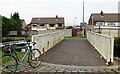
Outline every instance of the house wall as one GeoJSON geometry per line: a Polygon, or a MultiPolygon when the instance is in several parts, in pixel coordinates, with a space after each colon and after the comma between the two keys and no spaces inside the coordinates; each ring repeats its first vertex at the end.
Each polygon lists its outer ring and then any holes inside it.
{"type": "Polygon", "coordinates": [[[47,28],[39,27],[32,27],[32,30],[47,30],[47,28]]]}
{"type": "Polygon", "coordinates": [[[64,23],[63,25],[62,23],[62,27],[65,27],[64,23]]]}
{"type": "Polygon", "coordinates": [[[41,26],[38,24],[31,24],[32,30],[47,30],[47,26],[49,25],[45,24],[45,26],[41,26]],[[33,26],[34,25],[36,26],[33,26]]]}
{"type": "Polygon", "coordinates": [[[24,20],[22,23],[22,29],[25,29],[26,25],[26,22],[24,20]]]}
{"type": "Polygon", "coordinates": [[[89,25],[96,25],[96,22],[94,21],[90,18],[90,20],[88,22],[89,25]]]}
{"type": "Polygon", "coordinates": [[[97,23],[94,22],[95,25],[99,25],[112,26],[118,26],[120,23],[120,22],[113,22],[115,23],[111,25],[111,22],[95,22],[97,23]],[[101,23],[103,24],[100,24],[101,23]]]}
{"type": "MultiPolygon", "coordinates": [[[[60,26],[58,25],[60,24],[56,24],[52,27],[51,28],[50,24],[45,24],[45,26],[41,26],[37,24],[31,24],[32,28],[32,30],[46,30],[51,29],[55,29],[60,26]],[[35,26],[32,25],[37,25],[35,26]]],[[[62,23],[62,27],[65,27],[63,25],[62,23]]]]}
{"type": "MultiPolygon", "coordinates": [[[[120,22],[116,22],[112,25],[114,26],[118,26],[119,23],[120,25],[120,22]]],[[[105,22],[105,25],[109,25],[111,23],[109,22],[105,22]]]]}

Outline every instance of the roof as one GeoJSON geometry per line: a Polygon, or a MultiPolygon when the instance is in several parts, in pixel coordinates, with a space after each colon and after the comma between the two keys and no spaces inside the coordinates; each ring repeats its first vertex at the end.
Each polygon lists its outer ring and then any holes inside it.
{"type": "Polygon", "coordinates": [[[23,19],[21,19],[21,22],[26,21],[23,19]]]}
{"type": "Polygon", "coordinates": [[[32,24],[38,23],[41,24],[50,24],[63,23],[64,25],[64,17],[56,17],[58,18],[54,17],[45,17],[43,18],[32,18],[31,23],[32,24]]]}
{"type": "MultiPolygon", "coordinates": [[[[111,21],[116,22],[120,22],[120,18],[117,17],[120,16],[120,13],[103,13],[103,16],[100,16],[100,13],[92,13],[90,17],[92,20],[92,17],[94,21],[102,21],[111,22],[109,21],[113,22],[111,21]]],[[[90,19],[89,18],[89,20],[90,20],[90,19]]]]}

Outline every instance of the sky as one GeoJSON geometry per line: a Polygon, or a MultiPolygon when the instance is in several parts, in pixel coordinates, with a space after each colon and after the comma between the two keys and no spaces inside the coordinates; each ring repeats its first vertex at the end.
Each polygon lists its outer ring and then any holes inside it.
{"type": "MultiPolygon", "coordinates": [[[[11,13],[13,14],[14,12],[18,12],[20,16],[21,19],[25,19],[26,23],[28,24],[30,23],[32,18],[35,17],[55,17],[57,14],[59,18],[60,17],[64,17],[65,21],[65,25],[67,26],[70,25],[74,26],[75,25],[79,25],[81,21],[82,22],[83,18],[82,20],[83,14],[83,0],[0,0],[0,15],[5,16],[9,18],[10,18],[11,13]]],[[[102,9],[103,13],[118,13],[118,3],[120,0],[84,0],[85,14],[85,22],[89,22],[88,21],[91,14],[92,13],[100,13],[102,9]]]]}

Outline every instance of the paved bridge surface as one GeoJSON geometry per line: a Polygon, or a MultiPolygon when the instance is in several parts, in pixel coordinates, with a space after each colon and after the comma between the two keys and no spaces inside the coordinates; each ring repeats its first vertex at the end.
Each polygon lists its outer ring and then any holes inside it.
{"type": "Polygon", "coordinates": [[[98,53],[94,48],[88,41],[87,39],[64,39],[64,40],[49,50],[45,53],[46,54],[42,56],[42,61],[44,62],[58,64],[66,65],[70,65],[85,66],[104,66],[106,65],[104,60],[102,59],[98,53]]]}

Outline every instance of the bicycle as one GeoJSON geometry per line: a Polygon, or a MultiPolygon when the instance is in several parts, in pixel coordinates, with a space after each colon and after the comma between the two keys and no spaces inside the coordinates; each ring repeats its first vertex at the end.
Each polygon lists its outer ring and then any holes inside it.
{"type": "Polygon", "coordinates": [[[41,52],[37,49],[32,49],[32,45],[31,47],[30,44],[33,43],[33,47],[36,43],[34,42],[28,42],[27,41],[26,46],[21,46],[23,47],[16,48],[16,47],[15,43],[14,45],[4,45],[8,47],[4,49],[7,49],[2,51],[4,51],[4,52],[3,56],[0,58],[2,62],[2,68],[5,68],[1,70],[5,71],[3,70],[10,72],[14,74],[15,73],[16,73],[18,66],[22,65],[23,62],[28,55],[28,62],[31,67],[34,68],[38,67],[41,63],[41,52]],[[22,51],[23,49],[27,51],[25,53],[21,60],[19,59],[17,53],[15,52],[20,51],[22,51]]]}

